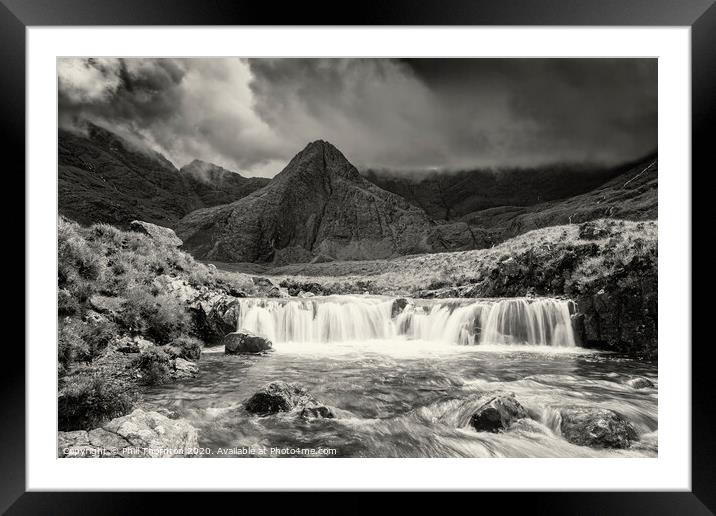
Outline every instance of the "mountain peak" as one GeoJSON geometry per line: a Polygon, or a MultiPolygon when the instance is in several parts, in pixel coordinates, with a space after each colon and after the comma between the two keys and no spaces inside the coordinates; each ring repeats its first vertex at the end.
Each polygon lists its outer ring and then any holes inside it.
{"type": "Polygon", "coordinates": [[[338,150],[334,145],[327,141],[325,140],[319,139],[308,143],[305,149],[304,150],[310,149],[313,148],[322,148],[320,149],[326,148],[338,150]]]}
{"type": "Polygon", "coordinates": [[[316,177],[335,176],[340,176],[346,179],[363,181],[357,170],[348,160],[337,147],[325,140],[316,140],[309,143],[294,157],[277,177],[291,177],[298,176],[305,177],[309,175],[316,177]]]}

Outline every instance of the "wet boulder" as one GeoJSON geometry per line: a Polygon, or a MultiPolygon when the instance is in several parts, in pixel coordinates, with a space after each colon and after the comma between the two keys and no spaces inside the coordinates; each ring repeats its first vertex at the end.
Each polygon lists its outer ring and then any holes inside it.
{"type": "Polygon", "coordinates": [[[319,403],[315,398],[308,393],[306,389],[298,384],[281,381],[276,381],[268,384],[252,396],[245,404],[246,410],[250,413],[260,415],[268,415],[283,412],[297,411],[302,418],[331,418],[336,417],[332,409],[319,403]]]}
{"type": "Polygon", "coordinates": [[[225,348],[225,354],[260,353],[271,349],[272,345],[271,341],[265,337],[243,330],[244,331],[233,332],[224,336],[222,343],[225,348]]]}
{"type": "Polygon", "coordinates": [[[302,409],[300,413],[300,416],[305,419],[322,419],[320,418],[330,419],[335,418],[335,413],[331,408],[320,404],[312,403],[302,409]]]}
{"type": "Polygon", "coordinates": [[[585,407],[567,407],[560,410],[561,421],[559,426],[563,437],[570,443],[582,446],[587,446],[595,448],[615,448],[619,449],[628,448],[632,442],[638,440],[638,434],[631,423],[615,411],[608,409],[585,407]]]}
{"type": "Polygon", "coordinates": [[[625,382],[628,386],[635,389],[652,388],[654,387],[654,383],[649,379],[645,377],[635,377],[631,378],[625,382]]]}
{"type": "Polygon", "coordinates": [[[408,299],[404,298],[398,298],[393,301],[391,309],[391,317],[394,318],[401,314],[405,308],[409,303],[408,299]]]}
{"type": "Polygon", "coordinates": [[[266,385],[252,396],[245,404],[246,410],[251,413],[264,415],[290,411],[298,407],[307,405],[316,402],[311,395],[301,386],[295,383],[289,383],[282,381],[275,381],[266,385]]]}
{"type": "Polygon", "coordinates": [[[521,404],[515,399],[514,395],[499,395],[490,398],[471,416],[469,424],[476,430],[480,432],[496,432],[507,429],[515,420],[527,417],[527,412],[521,404]]]}

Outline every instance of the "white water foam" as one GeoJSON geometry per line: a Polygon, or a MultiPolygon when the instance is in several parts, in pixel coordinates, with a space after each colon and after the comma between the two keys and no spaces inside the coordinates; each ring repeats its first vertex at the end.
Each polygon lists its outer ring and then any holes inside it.
{"type": "Polygon", "coordinates": [[[266,336],[274,343],[343,343],[377,341],[410,341],[448,345],[479,345],[485,348],[498,345],[527,346],[548,346],[554,348],[572,348],[576,346],[570,318],[570,301],[550,298],[527,298],[456,300],[409,300],[403,309],[393,308],[398,299],[389,297],[345,295],[294,299],[272,299],[252,298],[240,299],[240,314],[237,329],[249,331],[266,336]]]}

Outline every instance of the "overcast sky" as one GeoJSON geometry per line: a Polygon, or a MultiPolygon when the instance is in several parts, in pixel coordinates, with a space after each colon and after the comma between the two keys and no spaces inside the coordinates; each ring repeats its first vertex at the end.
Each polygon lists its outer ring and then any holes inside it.
{"type": "Polygon", "coordinates": [[[248,175],[273,176],[309,142],[320,138],[332,142],[359,168],[413,169],[526,166],[566,162],[596,162],[612,164],[638,158],[657,148],[657,63],[655,59],[243,59],[100,59],[58,59],[60,126],[67,127],[88,119],[160,151],[179,168],[196,158],[248,175]]]}

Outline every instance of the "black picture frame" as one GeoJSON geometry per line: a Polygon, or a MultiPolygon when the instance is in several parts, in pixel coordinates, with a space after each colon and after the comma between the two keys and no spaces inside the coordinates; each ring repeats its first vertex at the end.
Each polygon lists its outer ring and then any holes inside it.
{"type": "MultiPolygon", "coordinates": [[[[30,26],[148,25],[414,25],[691,26],[692,90],[692,169],[708,174],[707,165],[713,165],[709,128],[716,124],[716,7],[713,0],[433,0],[419,2],[406,0],[388,2],[364,1],[347,8],[334,1],[277,4],[239,0],[0,0],[0,54],[2,59],[0,117],[6,174],[12,169],[19,189],[25,187],[18,170],[25,170],[25,31],[30,26]]],[[[552,514],[716,514],[716,440],[713,436],[714,416],[711,343],[692,346],[692,492],[546,493],[472,493],[464,496],[479,496],[482,503],[506,503],[495,498],[509,497],[509,508],[542,509],[552,514]]],[[[25,492],[25,350],[8,339],[3,354],[7,365],[0,377],[2,396],[0,509],[10,514],[78,513],[97,514],[125,514],[148,507],[147,494],[121,493],[49,493],[25,492]]],[[[205,501],[196,494],[164,493],[160,502],[164,511],[206,509],[205,501]]],[[[229,494],[212,494],[212,504],[225,502],[229,494]]],[[[295,499],[292,494],[291,507],[317,507],[295,499]]],[[[698,306],[694,301],[692,319],[698,321],[698,306]]],[[[692,269],[700,256],[693,255],[692,269]]],[[[358,502],[354,507],[369,507],[358,502]]],[[[26,278],[33,271],[25,269],[26,278]]]]}

